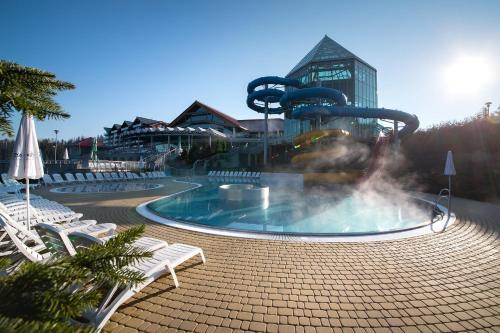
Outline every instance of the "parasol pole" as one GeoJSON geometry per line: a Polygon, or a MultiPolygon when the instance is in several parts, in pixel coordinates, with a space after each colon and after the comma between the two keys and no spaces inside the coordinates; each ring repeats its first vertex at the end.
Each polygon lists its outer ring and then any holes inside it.
{"type": "Polygon", "coordinates": [[[25,178],[26,186],[26,193],[27,211],[27,229],[30,230],[30,199],[29,182],[29,178],[27,177],[25,178]]]}

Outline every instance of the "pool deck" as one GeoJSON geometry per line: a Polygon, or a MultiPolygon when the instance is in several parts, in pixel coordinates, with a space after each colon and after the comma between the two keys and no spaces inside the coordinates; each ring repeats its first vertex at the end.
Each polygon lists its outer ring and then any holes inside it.
{"type": "Polygon", "coordinates": [[[171,243],[179,242],[203,247],[208,262],[203,265],[196,258],[178,269],[179,288],[174,288],[170,275],[162,277],[145,288],[116,312],[104,329],[111,332],[272,332],[377,332],[500,332],[500,206],[456,198],[453,205],[458,219],[446,232],[398,240],[363,243],[321,243],[257,240],[210,235],[170,227],[151,222],[136,213],[135,208],[138,204],[187,188],[191,185],[161,180],[165,187],[155,190],[125,193],[87,194],[58,194],[42,189],[35,192],[84,214],[85,218],[118,224],[120,229],[139,224],[147,224],[146,235],[164,239],[171,243]]]}

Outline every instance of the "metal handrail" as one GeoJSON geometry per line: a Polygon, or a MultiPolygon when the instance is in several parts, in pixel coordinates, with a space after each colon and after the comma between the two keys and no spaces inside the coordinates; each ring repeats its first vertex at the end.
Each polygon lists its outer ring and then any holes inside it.
{"type": "Polygon", "coordinates": [[[436,198],[434,202],[434,204],[432,208],[432,213],[431,228],[433,232],[435,232],[440,233],[445,231],[449,221],[451,217],[451,198],[450,191],[448,188],[444,188],[442,189],[441,189],[436,198]],[[438,231],[434,230],[434,223],[438,220],[435,220],[435,217],[439,216],[440,221],[444,218],[444,213],[440,208],[439,210],[439,205],[442,200],[443,199],[447,199],[447,219],[442,229],[438,231]]]}
{"type": "Polygon", "coordinates": [[[213,155],[200,159],[196,160],[193,164],[192,169],[193,175],[199,163],[203,162],[203,168],[205,173],[206,171],[208,161],[209,162],[216,159],[221,158],[219,157],[230,155],[230,153],[226,152],[222,153],[217,153],[213,155]]]}

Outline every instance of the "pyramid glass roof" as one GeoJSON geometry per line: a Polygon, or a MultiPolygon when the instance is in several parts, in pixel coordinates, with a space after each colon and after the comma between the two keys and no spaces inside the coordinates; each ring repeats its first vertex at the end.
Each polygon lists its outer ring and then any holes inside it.
{"type": "Polygon", "coordinates": [[[326,35],[325,35],[317,45],[292,69],[288,75],[293,73],[308,64],[314,62],[355,58],[368,65],[368,64],[336,42],[326,35]]]}

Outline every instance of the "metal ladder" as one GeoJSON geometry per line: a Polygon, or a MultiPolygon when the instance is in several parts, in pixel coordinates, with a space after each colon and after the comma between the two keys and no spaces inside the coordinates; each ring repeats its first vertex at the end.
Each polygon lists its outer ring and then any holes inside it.
{"type": "Polygon", "coordinates": [[[433,232],[440,233],[445,231],[449,221],[451,217],[451,199],[450,190],[447,188],[442,188],[438,194],[434,202],[432,209],[431,224],[431,228],[433,232]],[[439,207],[439,205],[443,199],[447,199],[447,219],[442,229],[438,231],[434,230],[434,223],[439,220],[443,220],[445,213],[439,207]]]}

